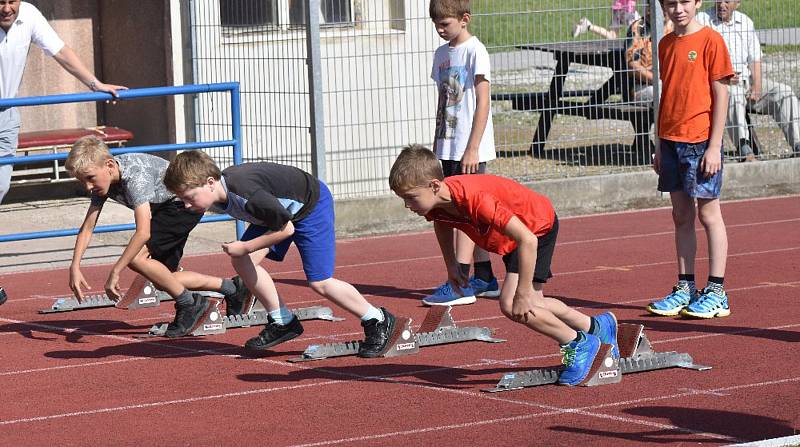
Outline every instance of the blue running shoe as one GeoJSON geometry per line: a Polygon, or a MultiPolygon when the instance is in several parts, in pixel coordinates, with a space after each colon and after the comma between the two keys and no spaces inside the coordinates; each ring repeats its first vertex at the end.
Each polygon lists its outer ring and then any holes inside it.
{"type": "Polygon", "coordinates": [[[593,335],[582,332],[578,332],[584,336],[580,341],[572,341],[566,345],[561,345],[561,350],[563,357],[562,361],[565,366],[559,376],[558,383],[562,385],[568,385],[572,386],[577,385],[584,381],[590,370],[594,360],[598,353],[601,345],[600,339],[593,335]]]}
{"type": "Polygon", "coordinates": [[[498,282],[496,278],[493,278],[488,282],[474,276],[469,279],[469,286],[473,289],[475,296],[484,297],[498,297],[500,294],[500,290],[498,282]]]}
{"type": "Polygon", "coordinates": [[[612,312],[607,312],[594,317],[596,323],[594,335],[598,337],[602,343],[608,344],[612,346],[612,355],[614,359],[619,358],[619,352],[617,338],[617,320],[615,316],[612,312]]]}
{"type": "Polygon", "coordinates": [[[471,287],[465,287],[461,288],[464,295],[457,294],[452,288],[449,281],[447,281],[436,289],[433,293],[422,300],[423,304],[430,306],[450,306],[471,304],[475,302],[476,300],[475,294],[471,287]]]}
{"type": "Polygon", "coordinates": [[[700,294],[698,298],[681,311],[681,315],[689,317],[708,319],[716,317],[725,317],[730,315],[730,311],[727,293],[723,290],[718,290],[707,286],[700,294]]]}
{"type": "Polygon", "coordinates": [[[646,308],[650,313],[663,316],[676,316],[697,296],[688,287],[675,285],[673,288],[672,292],[662,299],[649,304],[646,308]]]}

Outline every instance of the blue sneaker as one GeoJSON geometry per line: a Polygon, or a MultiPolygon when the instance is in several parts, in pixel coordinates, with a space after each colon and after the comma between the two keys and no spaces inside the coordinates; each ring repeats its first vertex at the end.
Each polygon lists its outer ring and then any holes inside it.
{"type": "Polygon", "coordinates": [[[497,279],[493,278],[488,282],[474,276],[469,279],[469,286],[473,289],[475,296],[486,297],[498,297],[500,294],[500,290],[497,279]]]}
{"type": "Polygon", "coordinates": [[[590,370],[594,360],[598,353],[601,345],[600,339],[593,335],[582,332],[578,332],[583,335],[583,339],[579,342],[574,340],[567,344],[561,346],[561,350],[563,357],[562,361],[565,366],[559,376],[558,383],[562,385],[568,385],[572,386],[577,385],[584,381],[590,370]]]}
{"type": "Polygon", "coordinates": [[[464,295],[457,294],[452,288],[449,281],[447,281],[436,289],[433,293],[422,300],[423,304],[430,306],[448,306],[472,304],[476,301],[475,294],[471,287],[465,287],[461,288],[464,295]]]}
{"type": "Polygon", "coordinates": [[[696,291],[694,294],[687,286],[679,286],[677,285],[673,287],[672,292],[662,299],[649,304],[646,308],[648,311],[654,314],[664,316],[677,316],[692,300],[696,298],[696,291]]]}
{"type": "Polygon", "coordinates": [[[594,335],[598,337],[601,342],[612,346],[612,357],[615,359],[619,358],[619,352],[617,340],[617,320],[615,316],[612,312],[607,312],[594,317],[596,324],[594,335]]]}
{"type": "Polygon", "coordinates": [[[689,317],[708,319],[716,317],[725,317],[730,315],[730,311],[727,293],[723,290],[716,290],[710,287],[706,287],[700,294],[698,298],[681,311],[681,315],[689,317]]]}

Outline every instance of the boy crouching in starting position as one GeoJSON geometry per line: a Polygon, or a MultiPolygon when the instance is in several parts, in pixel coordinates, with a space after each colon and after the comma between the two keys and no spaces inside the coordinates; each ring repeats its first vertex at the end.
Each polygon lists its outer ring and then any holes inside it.
{"type": "Polygon", "coordinates": [[[360,319],[366,335],[364,342],[360,344],[358,355],[362,357],[378,357],[383,355],[395,327],[395,317],[385,309],[375,308],[350,284],[334,278],[335,244],[333,199],[326,185],[309,174],[297,168],[268,162],[247,163],[228,167],[222,172],[206,153],[199,151],[188,151],[180,154],[172,161],[165,175],[165,185],[188,205],[200,212],[211,208],[250,223],[241,240],[223,244],[222,248],[231,258],[233,266],[249,288],[268,311],[268,324],[259,335],[247,341],[245,347],[252,349],[266,349],[299,336],[304,331],[300,321],[285,305],[279,295],[272,279],[265,269],[258,264],[266,257],[281,262],[293,241],[297,245],[309,285],[315,292],[327,298],[360,319]]]}
{"type": "Polygon", "coordinates": [[[500,295],[500,309],[505,316],[557,341],[561,347],[565,367],[559,378],[559,384],[577,385],[585,380],[602,343],[613,345],[613,357],[618,358],[616,318],[610,311],[592,318],[569,307],[560,300],[543,296],[543,285],[551,276],[550,265],[558,230],[558,220],[549,199],[510,179],[484,174],[460,175],[444,178],[441,166],[433,152],[419,144],[404,148],[391,169],[389,180],[392,191],[403,199],[407,208],[432,222],[447,268],[449,279],[455,288],[466,287],[468,279],[459,268],[454,252],[454,228],[461,230],[483,249],[502,255],[507,273],[500,295]]]}

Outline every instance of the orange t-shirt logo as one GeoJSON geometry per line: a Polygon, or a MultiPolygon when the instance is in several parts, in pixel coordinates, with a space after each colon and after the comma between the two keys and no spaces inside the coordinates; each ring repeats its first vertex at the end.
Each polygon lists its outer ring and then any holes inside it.
{"type": "Polygon", "coordinates": [[[688,52],[688,58],[690,62],[694,62],[697,58],[697,52],[693,50],[688,52]]]}

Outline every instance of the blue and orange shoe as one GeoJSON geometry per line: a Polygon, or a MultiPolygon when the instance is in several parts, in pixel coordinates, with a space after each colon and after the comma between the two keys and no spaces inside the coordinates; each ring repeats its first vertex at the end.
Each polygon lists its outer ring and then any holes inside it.
{"type": "Polygon", "coordinates": [[[672,292],[662,299],[649,304],[646,308],[650,313],[662,316],[676,316],[697,297],[696,291],[692,291],[688,286],[679,284],[673,287],[672,292]]]}
{"type": "Polygon", "coordinates": [[[582,332],[578,332],[581,337],[579,341],[574,340],[565,345],[561,345],[561,351],[563,356],[562,361],[565,366],[559,376],[558,383],[562,385],[568,385],[572,386],[577,385],[585,380],[599,351],[601,343],[599,338],[593,335],[582,332]]]}
{"type": "Polygon", "coordinates": [[[500,290],[498,282],[496,278],[493,278],[488,282],[474,276],[469,279],[469,285],[473,290],[476,297],[498,297],[500,294],[500,290]]]}
{"type": "Polygon", "coordinates": [[[716,317],[725,317],[730,315],[730,310],[727,293],[723,290],[712,287],[706,287],[700,294],[698,298],[687,306],[681,312],[682,316],[697,318],[710,319],[716,317]]]}
{"type": "Polygon", "coordinates": [[[422,302],[426,305],[431,306],[450,306],[471,304],[476,301],[475,293],[471,287],[462,287],[461,290],[464,294],[459,294],[454,291],[449,281],[447,281],[436,289],[431,295],[425,297],[422,302]]]}
{"type": "Polygon", "coordinates": [[[612,357],[615,359],[619,358],[619,351],[617,339],[617,320],[615,316],[612,312],[605,312],[594,317],[596,323],[594,335],[598,337],[602,343],[612,345],[612,357]]]}

